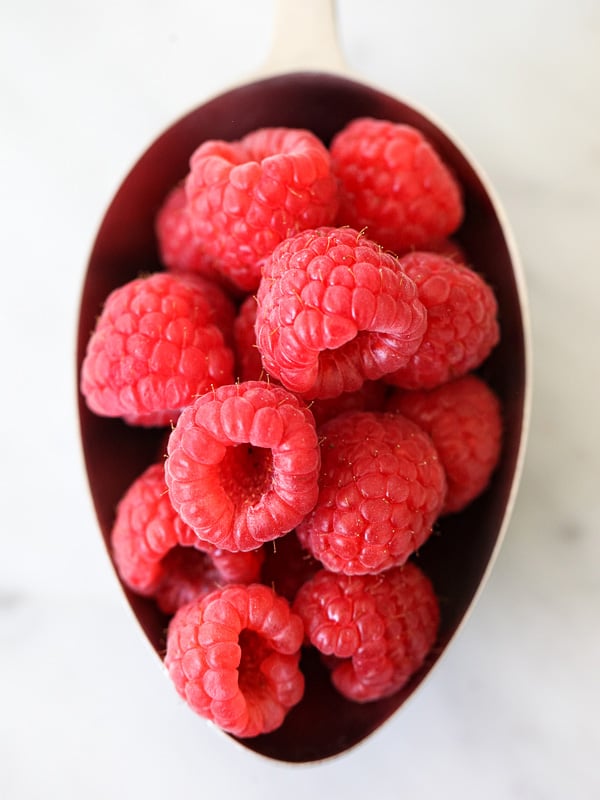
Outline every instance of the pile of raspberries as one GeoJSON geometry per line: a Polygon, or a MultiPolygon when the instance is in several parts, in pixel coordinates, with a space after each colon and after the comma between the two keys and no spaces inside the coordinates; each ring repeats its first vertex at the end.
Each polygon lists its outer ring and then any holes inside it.
{"type": "Polygon", "coordinates": [[[492,289],[470,265],[461,245],[451,239],[465,216],[461,189],[451,171],[418,129],[382,120],[361,117],[338,132],[328,147],[308,130],[263,127],[235,142],[204,141],[192,155],[188,177],[170,191],[156,217],[157,244],[164,269],[135,279],[109,294],[90,339],[81,374],[81,390],[90,409],[98,415],[122,418],[128,425],[165,426],[165,446],[119,501],[110,543],[119,577],[130,590],[152,598],[169,619],[165,666],[176,688],[192,709],[237,737],[251,737],[276,729],[305,692],[300,657],[303,646],[319,650],[337,691],[354,702],[372,702],[397,692],[423,667],[437,640],[441,612],[433,584],[413,560],[441,515],[458,513],[487,487],[501,451],[502,423],[499,399],[475,372],[498,342],[497,303],[492,289]]]}

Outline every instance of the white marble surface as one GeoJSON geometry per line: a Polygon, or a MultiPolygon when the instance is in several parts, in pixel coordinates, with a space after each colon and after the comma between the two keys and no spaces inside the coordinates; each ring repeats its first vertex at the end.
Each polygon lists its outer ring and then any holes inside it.
{"type": "Polygon", "coordinates": [[[510,529],[491,578],[471,618],[425,686],[386,727],[345,757],[300,769],[262,760],[217,735],[179,703],[124,607],[96,529],[78,447],[73,366],[77,307],[87,254],[103,210],[128,167],[157,133],[181,114],[258,67],[269,45],[271,6],[267,0],[204,2],[24,0],[0,5],[2,289],[0,293],[2,488],[0,496],[0,796],[9,800],[68,798],[287,797],[467,798],[545,800],[599,798],[600,548],[598,535],[600,458],[598,326],[600,287],[600,5],[597,0],[480,2],[431,0],[420,3],[339,1],[341,41],[349,65],[367,81],[426,106],[462,139],[490,175],[510,217],[524,261],[531,300],[535,362],[533,421],[522,486],[510,529]]]}

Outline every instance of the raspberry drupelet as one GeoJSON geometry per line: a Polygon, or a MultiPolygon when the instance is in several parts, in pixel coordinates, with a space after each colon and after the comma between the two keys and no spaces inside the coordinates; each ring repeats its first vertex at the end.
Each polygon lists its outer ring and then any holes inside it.
{"type": "Polygon", "coordinates": [[[227,583],[248,583],[258,580],[265,555],[262,548],[248,553],[229,553],[199,539],[190,527],[183,522],[170,503],[165,482],[163,463],[157,463],[150,466],[132,483],[119,502],[111,536],[111,548],[117,572],[126,586],[138,594],[154,598],[162,611],[170,614],[182,605],[227,583]]]}
{"type": "Polygon", "coordinates": [[[334,398],[324,399],[316,399],[310,402],[309,407],[315,418],[317,428],[334,417],[350,411],[383,411],[389,386],[381,380],[379,381],[366,381],[357,391],[347,392],[334,398]]]}
{"type": "Polygon", "coordinates": [[[329,152],[320,140],[308,130],[287,128],[263,128],[250,133],[237,142],[210,140],[200,145],[191,157],[189,174],[186,181],[186,191],[192,230],[204,249],[218,260],[221,269],[234,284],[244,291],[255,291],[258,287],[262,262],[279,242],[298,231],[332,223],[338,206],[338,186],[331,169],[329,152]]]}
{"type": "Polygon", "coordinates": [[[233,324],[234,350],[236,361],[236,374],[239,380],[243,381],[254,380],[264,380],[266,376],[259,351],[256,342],[255,325],[257,309],[256,297],[250,294],[242,303],[233,324]]]}
{"type": "Polygon", "coordinates": [[[322,566],[301,544],[294,530],[284,536],[264,546],[265,559],[261,571],[261,582],[273,588],[277,593],[292,602],[299,588],[313,575],[320,570],[322,566]]]}
{"type": "Polygon", "coordinates": [[[493,290],[479,274],[465,265],[440,255],[426,252],[414,252],[400,259],[401,269],[416,283],[419,299],[427,309],[427,328],[419,347],[404,366],[384,377],[388,383],[406,389],[430,389],[474,370],[486,359],[499,341],[500,333],[497,317],[498,307],[493,290]]]}
{"type": "Polygon", "coordinates": [[[336,220],[338,224],[366,230],[368,236],[386,248],[400,254],[412,249],[420,249],[455,232],[463,219],[463,207],[460,187],[453,175],[421,132],[410,126],[371,118],[358,118],[351,122],[333,138],[330,148],[333,169],[340,182],[340,207],[336,220]]]}
{"type": "Polygon", "coordinates": [[[410,418],[431,436],[446,473],[448,488],[442,514],[461,511],[487,487],[500,456],[502,441],[502,418],[500,400],[488,385],[475,375],[467,375],[428,391],[394,391],[387,402],[387,409],[410,418]]]}
{"type": "Polygon", "coordinates": [[[352,228],[321,228],[300,233],[289,238],[276,248],[265,264],[257,297],[256,340],[266,370],[289,389],[307,398],[330,398],[359,389],[366,380],[375,380],[405,364],[419,346],[426,327],[426,311],[417,296],[413,281],[402,272],[395,257],[352,228]]]}
{"type": "Polygon", "coordinates": [[[248,586],[234,585],[215,591],[201,600],[182,607],[171,620],[168,631],[165,665],[178,693],[196,713],[212,721],[226,731],[240,738],[249,738],[278,729],[290,709],[301,700],[304,690],[304,678],[298,666],[304,631],[301,619],[290,610],[288,602],[264,585],[253,584],[248,586]]]}
{"type": "Polygon", "coordinates": [[[304,403],[282,387],[258,381],[250,381],[218,388],[198,398],[184,410],[169,438],[165,474],[172,504],[185,521],[193,528],[199,537],[221,548],[233,551],[249,551],[293,529],[313,507],[317,499],[320,454],[314,419],[304,403]]]}
{"type": "Polygon", "coordinates": [[[348,699],[358,702],[376,701],[400,690],[423,664],[436,639],[440,620],[439,606],[432,584],[422,571],[409,561],[404,566],[392,569],[378,575],[348,576],[322,570],[300,588],[292,608],[303,620],[307,640],[323,654],[331,669],[331,679],[337,690],[348,699]]]}
{"type": "Polygon", "coordinates": [[[349,412],[329,421],[319,428],[322,462],[319,480],[319,497],[314,509],[297,528],[297,535],[304,546],[329,570],[352,575],[375,573],[403,564],[427,539],[442,508],[446,491],[446,480],[444,471],[430,437],[413,422],[399,415],[380,412],[349,412]]]}
{"type": "Polygon", "coordinates": [[[100,416],[121,417],[131,424],[159,426],[169,424],[194,397],[213,386],[231,382],[233,378],[233,353],[226,343],[214,305],[206,294],[204,283],[190,276],[156,273],[134,280],[114,290],[107,299],[89,341],[81,372],[81,390],[90,409],[100,416]]]}
{"type": "Polygon", "coordinates": [[[191,228],[188,205],[184,185],[180,184],[173,188],[166,197],[156,217],[155,228],[160,258],[166,269],[173,272],[192,272],[217,282],[224,282],[225,278],[217,265],[216,259],[204,250],[191,228]]]}

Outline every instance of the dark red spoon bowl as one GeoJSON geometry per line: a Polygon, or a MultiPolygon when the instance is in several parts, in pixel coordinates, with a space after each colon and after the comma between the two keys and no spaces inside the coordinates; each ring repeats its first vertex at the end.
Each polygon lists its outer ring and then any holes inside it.
{"type": "MultiPolygon", "coordinates": [[[[155,141],[128,174],[106,212],[91,253],[81,299],[77,360],[78,377],[89,337],[105,298],[113,289],[142,273],[161,269],[154,232],[154,217],[167,192],[187,173],[189,157],[200,142],[209,138],[234,140],[261,126],[307,127],[328,144],[334,134],[355,117],[370,116],[413,125],[422,131],[452,168],[463,187],[467,215],[457,237],[469,255],[473,265],[493,287],[498,300],[502,339],[480,372],[501,398],[504,416],[504,445],[501,460],[488,489],[464,512],[443,518],[432,536],[418,553],[418,563],[432,580],[441,602],[441,628],[436,646],[424,666],[398,694],[380,701],[364,704],[349,703],[334,691],[319,660],[307,652],[301,662],[306,678],[306,695],[277,731],[240,742],[257,753],[286,762],[307,762],[334,756],[359,743],[397,711],[432,669],[464,620],[489,571],[507,525],[517,489],[526,438],[530,390],[529,336],[523,278],[507,225],[489,186],[473,163],[442,130],[414,108],[375,89],[342,76],[317,72],[298,72],[267,78],[227,91],[183,117],[155,141]]],[[[132,481],[157,458],[163,431],[131,427],[118,420],[101,418],[90,412],[80,395],[79,407],[81,438],[89,484],[102,536],[110,555],[110,534],[118,501],[132,481]]],[[[159,657],[164,653],[167,619],[152,602],[123,589],[136,619],[159,657]]]]}

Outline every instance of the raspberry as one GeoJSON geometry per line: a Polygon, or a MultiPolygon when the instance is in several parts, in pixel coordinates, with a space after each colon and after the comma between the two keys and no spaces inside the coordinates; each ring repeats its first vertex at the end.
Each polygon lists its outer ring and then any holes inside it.
{"type": "Polygon", "coordinates": [[[218,268],[216,260],[204,250],[191,229],[187,200],[184,185],[179,185],[170,191],[158,212],[155,223],[156,233],[161,261],[168,270],[175,272],[192,272],[218,282],[224,280],[222,273],[218,268]]]}
{"type": "Polygon", "coordinates": [[[225,583],[249,583],[258,579],[264,557],[263,549],[247,553],[227,553],[202,540],[181,520],[170,503],[164,477],[164,465],[160,463],[150,466],[129,488],[119,503],[111,537],[113,557],[120,577],[129,588],[142,596],[153,596],[164,613],[173,613],[177,608],[225,583]]]}
{"type": "Polygon", "coordinates": [[[416,284],[419,298],[427,309],[427,329],[420,346],[405,366],[384,377],[387,382],[405,389],[429,389],[462,375],[478,367],[488,356],[499,340],[499,328],[497,320],[497,303],[493,292],[480,275],[464,265],[434,253],[417,252],[404,256],[400,261],[401,267],[416,284]]]}
{"type": "Polygon", "coordinates": [[[329,570],[349,574],[376,573],[402,564],[429,536],[442,507],[446,490],[445,474],[430,437],[413,422],[398,415],[379,412],[350,412],[330,420],[319,429],[321,445],[322,463],[319,481],[319,497],[314,509],[298,527],[297,533],[303,545],[329,570]]]}
{"type": "Polygon", "coordinates": [[[338,200],[337,182],[331,171],[329,152],[314,134],[306,130],[282,128],[264,128],[249,134],[237,142],[229,143],[217,140],[205,141],[192,155],[186,186],[192,229],[205,250],[219,260],[222,269],[237,286],[246,291],[255,291],[259,284],[261,263],[277,244],[292,234],[305,229],[331,224],[337,210],[338,200]]]}
{"type": "Polygon", "coordinates": [[[426,327],[426,316],[413,283],[399,268],[397,259],[351,228],[321,228],[300,233],[279,245],[265,264],[264,275],[259,288],[256,327],[257,343],[265,368],[286,387],[308,398],[330,398],[359,389],[365,380],[375,380],[405,364],[418,347],[426,327]]]}
{"type": "Polygon", "coordinates": [[[167,425],[197,395],[213,386],[231,382],[233,375],[233,353],[227,345],[215,318],[215,312],[201,285],[195,279],[163,273],[156,273],[146,277],[136,279],[114,290],[107,299],[90,340],[82,367],[81,390],[90,409],[100,416],[122,417],[131,424],[150,425],[167,425]]]}
{"type": "Polygon", "coordinates": [[[496,395],[482,380],[472,374],[427,391],[403,392],[397,391],[388,399],[387,410],[399,413],[415,422],[431,436],[446,473],[448,489],[442,513],[460,511],[485,489],[499,460],[502,438],[502,422],[500,404],[496,395]]]}
{"type": "Polygon", "coordinates": [[[436,640],[440,617],[438,602],[430,581],[414,564],[408,562],[402,567],[392,569],[380,575],[348,576],[321,570],[299,590],[292,609],[303,619],[307,638],[322,654],[333,657],[332,681],[337,690],[348,699],[358,702],[374,701],[397,692],[423,664],[436,640]]]}
{"type": "Polygon", "coordinates": [[[201,538],[228,551],[250,550],[293,529],[315,505],[318,492],[319,449],[313,416],[303,403],[284,389],[264,382],[249,382],[221,387],[200,397],[182,413],[169,440],[165,472],[171,500],[176,510],[201,538]]]}
{"type": "Polygon", "coordinates": [[[321,564],[311,556],[309,552],[302,547],[296,533],[293,531],[265,546],[265,559],[262,569],[261,582],[272,587],[275,592],[292,602],[299,588],[321,568],[321,564]]]}
{"type": "Polygon", "coordinates": [[[241,381],[256,380],[261,380],[265,377],[261,357],[256,344],[255,325],[257,306],[256,298],[250,294],[241,305],[233,325],[234,349],[237,367],[237,376],[241,381]]]}
{"type": "Polygon", "coordinates": [[[450,259],[456,262],[468,265],[468,259],[465,251],[459,243],[452,239],[442,239],[426,243],[428,245],[423,249],[427,252],[435,253],[450,259]]]}
{"type": "Polygon", "coordinates": [[[386,384],[380,381],[366,381],[357,391],[345,393],[336,398],[322,399],[317,399],[311,402],[309,407],[314,416],[317,428],[329,420],[343,413],[350,411],[379,411],[384,409],[385,400],[387,388],[386,384]]]}
{"type": "Polygon", "coordinates": [[[419,131],[409,126],[368,118],[360,118],[354,120],[334,137],[331,144],[332,169],[340,181],[340,206],[337,218],[337,224],[347,224],[360,230],[367,229],[367,235],[386,248],[399,253],[415,248],[421,249],[430,242],[450,235],[459,227],[463,216],[463,205],[459,185],[433,148],[419,131]]]}
{"type": "Polygon", "coordinates": [[[212,721],[226,731],[242,738],[251,737],[274,730],[280,726],[290,708],[300,702],[304,689],[304,679],[298,665],[303,635],[301,618],[291,612],[288,602],[263,585],[253,584],[249,586],[228,586],[181,608],[171,620],[168,631],[165,665],[177,691],[195,712],[212,721]]]}

